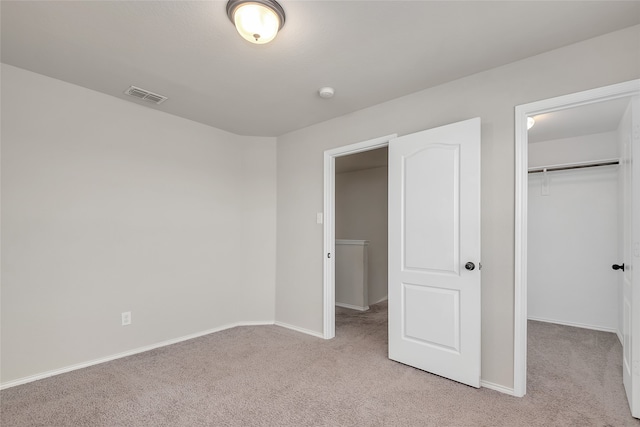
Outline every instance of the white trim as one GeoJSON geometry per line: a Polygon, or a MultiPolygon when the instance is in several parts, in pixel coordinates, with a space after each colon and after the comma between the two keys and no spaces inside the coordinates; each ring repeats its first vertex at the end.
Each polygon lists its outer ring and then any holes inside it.
{"type": "Polygon", "coordinates": [[[323,334],[318,332],[303,328],[292,325],[283,322],[275,321],[274,325],[288,329],[305,334],[313,336],[319,338],[325,338],[323,334]]]}
{"type": "Polygon", "coordinates": [[[386,295],[380,299],[372,304],[373,306],[373,304],[377,304],[382,302],[388,300],[388,295],[386,295]]]}
{"type": "Polygon", "coordinates": [[[514,395],[520,397],[526,395],[527,351],[527,224],[528,172],[528,139],[526,121],[528,116],[556,111],[637,94],[640,89],[640,79],[630,81],[599,88],[516,106],[515,111],[515,205],[514,294],[514,395]]]}
{"type": "Polygon", "coordinates": [[[571,322],[559,320],[543,318],[529,316],[527,320],[537,321],[547,323],[555,324],[592,330],[597,331],[607,332],[617,334],[617,328],[609,328],[600,326],[584,324],[575,322],[571,322]]]}
{"type": "Polygon", "coordinates": [[[514,280],[514,396],[523,397],[526,393],[527,347],[527,268],[527,234],[528,160],[528,141],[526,121],[527,115],[522,106],[517,106],[515,112],[515,221],[514,280]]]}
{"type": "Polygon", "coordinates": [[[334,261],[335,247],[335,158],[381,148],[388,146],[390,140],[397,137],[397,133],[378,138],[332,149],[324,152],[324,207],[323,270],[323,337],[327,339],[335,338],[335,265],[334,261]]]}
{"type": "Polygon", "coordinates": [[[517,396],[516,395],[513,388],[504,387],[504,386],[487,381],[481,380],[480,382],[480,386],[486,388],[503,393],[508,395],[515,396],[517,396]]]}
{"type": "Polygon", "coordinates": [[[397,134],[391,134],[386,136],[376,138],[332,149],[325,151],[325,155],[328,155],[332,157],[340,157],[348,155],[355,154],[362,152],[370,151],[375,149],[387,147],[391,139],[397,138],[397,134]]]}
{"type": "Polygon", "coordinates": [[[360,311],[367,311],[371,308],[368,306],[363,306],[365,307],[342,303],[336,302],[335,305],[339,307],[355,310],[360,311]]]}
{"type": "Polygon", "coordinates": [[[273,325],[274,321],[248,321],[246,322],[238,322],[221,326],[219,327],[173,339],[168,340],[142,347],[93,360],[76,364],[61,368],[36,374],[10,381],[0,384],[0,390],[2,390],[20,385],[58,375],[123,358],[126,357],[182,342],[225,330],[240,326],[254,326],[273,325]]]}

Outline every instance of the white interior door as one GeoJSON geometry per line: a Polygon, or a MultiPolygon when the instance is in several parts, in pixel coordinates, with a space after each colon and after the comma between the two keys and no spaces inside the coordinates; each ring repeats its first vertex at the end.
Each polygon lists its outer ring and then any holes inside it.
{"type": "Polygon", "coordinates": [[[623,381],[633,417],[640,417],[640,330],[640,279],[637,274],[633,274],[633,265],[640,266],[640,117],[640,101],[638,97],[634,97],[621,122],[620,129],[620,142],[622,194],[623,224],[622,260],[625,270],[618,270],[623,274],[622,295],[623,381]]]}
{"type": "Polygon", "coordinates": [[[480,265],[480,118],[469,120],[393,139],[389,144],[389,357],[399,362],[476,387],[480,385],[481,282],[480,265]]]}

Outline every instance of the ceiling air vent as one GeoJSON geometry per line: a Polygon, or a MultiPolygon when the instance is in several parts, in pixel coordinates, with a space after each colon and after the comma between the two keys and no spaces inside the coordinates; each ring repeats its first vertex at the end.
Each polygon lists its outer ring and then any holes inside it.
{"type": "Polygon", "coordinates": [[[169,98],[134,86],[130,86],[124,93],[131,96],[147,101],[157,104],[160,104],[169,98]]]}

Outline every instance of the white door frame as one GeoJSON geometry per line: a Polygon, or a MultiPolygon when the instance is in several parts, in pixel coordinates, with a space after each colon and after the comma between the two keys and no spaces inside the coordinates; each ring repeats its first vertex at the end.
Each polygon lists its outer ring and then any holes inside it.
{"type": "MultiPolygon", "coordinates": [[[[515,276],[514,303],[514,395],[520,397],[526,395],[527,355],[527,239],[528,179],[528,148],[527,117],[618,98],[640,94],[640,79],[617,84],[516,106],[515,111],[515,276]]],[[[640,328],[636,328],[632,331],[633,339],[640,340],[640,328]]],[[[640,307],[633,307],[632,310],[639,310],[640,307]]]]}
{"type": "Polygon", "coordinates": [[[332,149],[324,152],[324,243],[323,270],[324,274],[323,281],[323,335],[325,339],[335,338],[335,212],[335,158],[368,151],[388,146],[391,139],[396,138],[397,134],[390,135],[332,149]]]}

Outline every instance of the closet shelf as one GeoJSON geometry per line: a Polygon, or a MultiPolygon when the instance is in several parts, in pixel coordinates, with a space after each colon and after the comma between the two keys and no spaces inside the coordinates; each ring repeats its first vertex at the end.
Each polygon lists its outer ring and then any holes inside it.
{"type": "Polygon", "coordinates": [[[603,160],[571,163],[529,168],[527,173],[541,173],[545,171],[549,172],[556,171],[576,169],[595,167],[614,165],[619,165],[619,159],[605,159],[603,160]]]}

